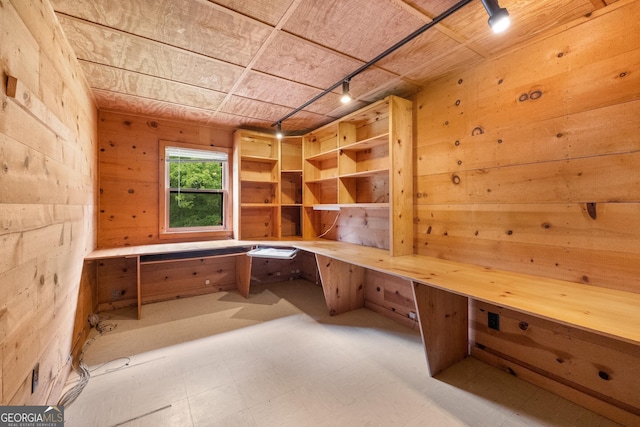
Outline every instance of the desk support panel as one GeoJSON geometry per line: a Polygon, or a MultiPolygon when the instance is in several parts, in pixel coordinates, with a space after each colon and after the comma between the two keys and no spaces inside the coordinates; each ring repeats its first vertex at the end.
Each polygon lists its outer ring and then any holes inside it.
{"type": "Polygon", "coordinates": [[[237,290],[243,297],[248,298],[249,296],[251,275],[252,257],[246,255],[242,256],[236,256],[236,278],[237,290]]]}
{"type": "Polygon", "coordinates": [[[361,267],[318,254],[316,254],[316,259],[326,303],[332,316],[355,309],[364,307],[364,283],[365,269],[361,267]]]}
{"type": "Polygon", "coordinates": [[[468,355],[468,298],[413,281],[413,288],[420,328],[426,353],[428,367],[430,375],[434,376],[461,360],[468,355]]]}

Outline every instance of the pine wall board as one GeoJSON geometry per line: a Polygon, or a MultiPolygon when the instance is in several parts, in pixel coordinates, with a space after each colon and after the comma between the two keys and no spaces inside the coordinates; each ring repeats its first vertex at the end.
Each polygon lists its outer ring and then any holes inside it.
{"type": "Polygon", "coordinates": [[[640,2],[626,0],[595,13],[591,18],[562,32],[500,57],[489,59],[470,70],[452,74],[427,86],[417,97],[417,134],[415,158],[415,252],[516,271],[640,292],[638,247],[639,231],[635,219],[640,208],[640,141],[637,131],[640,124],[640,79],[640,39],[626,35],[638,33],[638,25],[632,17],[640,13],[640,2]]]}
{"type": "Polygon", "coordinates": [[[145,244],[170,243],[170,239],[159,239],[158,187],[159,183],[159,140],[182,142],[209,147],[213,146],[228,148],[232,147],[232,132],[186,122],[169,121],[101,111],[99,115],[98,131],[99,137],[98,162],[99,166],[98,247],[102,248],[145,244]]]}
{"type": "MultiPolygon", "coordinates": [[[[640,38],[632,36],[639,34],[640,1],[619,1],[526,45],[430,83],[415,97],[417,134],[414,155],[414,253],[608,288],[640,292],[640,149],[640,38]]],[[[636,422],[640,413],[640,387],[634,379],[640,348],[472,300],[470,306],[471,354],[624,423],[636,422]],[[501,315],[499,330],[488,328],[488,311],[501,315]]]]}
{"type": "MultiPolygon", "coordinates": [[[[0,9],[0,69],[2,73],[0,96],[0,349],[0,404],[36,404],[55,403],[70,368],[69,357],[82,329],[74,330],[79,289],[83,278],[83,257],[95,248],[95,194],[97,135],[97,114],[94,102],[75,56],[63,35],[49,2],[18,0],[2,2],[0,9]],[[40,381],[33,394],[31,388],[32,370],[39,363],[40,381]],[[21,91],[18,98],[7,87],[8,82],[16,83],[21,91]]],[[[81,311],[83,317],[94,305],[90,298],[81,311]]]]}

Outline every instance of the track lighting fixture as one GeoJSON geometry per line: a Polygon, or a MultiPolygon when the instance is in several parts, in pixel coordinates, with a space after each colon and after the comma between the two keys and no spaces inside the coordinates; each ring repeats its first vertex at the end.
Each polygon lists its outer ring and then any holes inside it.
{"type": "Polygon", "coordinates": [[[489,15],[488,23],[495,33],[500,33],[504,31],[508,28],[510,24],[510,20],[508,11],[504,8],[500,7],[497,0],[481,0],[486,10],[489,15]]]}
{"type": "MultiPolygon", "coordinates": [[[[282,138],[281,126],[282,122],[305,108],[329,93],[337,89],[342,85],[342,94],[341,101],[345,104],[351,100],[349,92],[349,84],[350,80],[412,40],[436,25],[462,8],[474,0],[459,0],[458,2],[426,24],[421,27],[381,53],[346,76],[342,80],[337,82],[295,109],[284,116],[278,121],[270,126],[277,126],[277,138],[282,138]]],[[[495,34],[504,31],[510,24],[509,14],[506,9],[500,7],[497,0],[481,0],[489,16],[488,22],[495,34]]]]}
{"type": "Polygon", "coordinates": [[[350,80],[349,79],[345,79],[342,83],[342,92],[341,101],[344,105],[350,102],[352,98],[351,98],[350,94],[349,85],[350,80]]]}

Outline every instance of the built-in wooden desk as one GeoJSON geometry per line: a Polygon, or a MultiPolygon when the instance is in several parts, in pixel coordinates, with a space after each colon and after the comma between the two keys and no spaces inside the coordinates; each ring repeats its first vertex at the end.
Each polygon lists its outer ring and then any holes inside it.
{"type": "MultiPolygon", "coordinates": [[[[316,254],[320,268],[328,273],[327,264],[333,260],[389,274],[449,293],[498,305],[564,324],[640,345],[640,294],[621,291],[535,276],[497,270],[480,266],[416,255],[391,257],[386,250],[339,242],[322,240],[309,241],[299,240],[266,241],[223,240],[217,241],[148,245],[95,250],[84,259],[89,260],[122,257],[141,257],[164,254],[197,253],[220,250],[211,256],[244,255],[243,251],[227,253],[223,250],[252,247],[258,245],[281,247],[293,247],[316,254]]],[[[336,313],[344,311],[344,305],[337,305],[336,313]]],[[[336,276],[339,281],[351,285],[355,284],[336,276]]],[[[338,293],[340,297],[349,292],[345,289],[338,293]]]]}
{"type": "Polygon", "coordinates": [[[196,258],[200,259],[230,257],[236,257],[236,283],[238,290],[243,296],[248,297],[251,272],[251,258],[246,255],[247,251],[253,247],[253,243],[234,240],[219,240],[213,241],[131,246],[118,248],[98,249],[89,254],[84,260],[91,261],[113,258],[134,258],[136,262],[137,290],[137,317],[141,317],[143,291],[141,274],[142,266],[146,265],[166,263],[176,263],[196,258]]]}
{"type": "Polygon", "coordinates": [[[328,305],[337,313],[360,306],[359,272],[351,266],[375,270],[412,281],[420,324],[431,375],[435,375],[468,354],[468,298],[475,299],[630,343],[640,346],[640,294],[626,292],[547,278],[497,270],[480,266],[415,255],[392,257],[385,250],[329,241],[297,242],[293,246],[316,254],[328,305]]]}
{"type": "MultiPolygon", "coordinates": [[[[539,317],[635,344],[640,346],[640,294],[620,291],[570,282],[516,273],[418,255],[391,257],[386,250],[339,242],[322,240],[308,241],[301,240],[263,241],[223,240],[215,241],[149,245],[94,250],[85,260],[93,260],[122,257],[134,257],[144,262],[145,256],[165,254],[196,253],[200,256],[208,251],[222,250],[218,253],[212,252],[211,256],[245,255],[243,251],[223,252],[228,249],[253,247],[257,245],[293,247],[316,254],[320,272],[332,280],[325,280],[327,302],[334,315],[354,307],[347,301],[359,291],[357,280],[352,280],[357,273],[353,271],[343,275],[344,264],[378,271],[414,282],[414,290],[421,320],[426,319],[430,310],[424,304],[429,302],[429,288],[451,294],[451,298],[439,297],[445,300],[457,300],[456,296],[479,300],[539,317]]],[[[249,262],[241,274],[239,286],[243,295],[248,296],[249,262]]],[[[459,312],[460,318],[467,315],[459,312]]]]}

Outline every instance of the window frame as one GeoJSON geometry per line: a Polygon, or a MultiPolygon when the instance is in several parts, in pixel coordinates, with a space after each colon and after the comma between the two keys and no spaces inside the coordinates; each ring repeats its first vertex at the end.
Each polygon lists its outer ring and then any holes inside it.
{"type": "Polygon", "coordinates": [[[225,239],[233,236],[233,209],[232,150],[225,147],[217,147],[200,145],[181,142],[159,140],[159,178],[158,182],[159,232],[159,239],[170,239],[185,238],[194,239],[198,238],[215,239],[225,239]],[[169,163],[165,157],[167,147],[171,147],[195,150],[226,153],[227,157],[226,167],[223,167],[223,211],[223,226],[214,226],[179,228],[169,228],[169,201],[170,193],[168,167],[169,163]]]}

